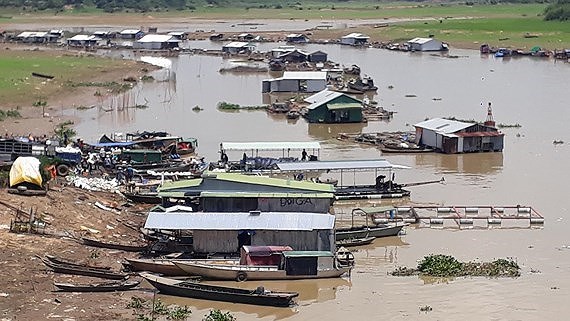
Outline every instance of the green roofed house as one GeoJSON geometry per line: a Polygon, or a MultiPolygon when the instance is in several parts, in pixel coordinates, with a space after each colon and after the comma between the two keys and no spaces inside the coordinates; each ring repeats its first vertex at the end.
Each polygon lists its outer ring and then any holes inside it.
{"type": "Polygon", "coordinates": [[[254,211],[277,212],[301,212],[328,213],[334,197],[334,187],[329,184],[322,184],[305,181],[300,181],[234,173],[209,173],[203,175],[202,178],[166,183],[159,189],[159,195],[163,200],[163,205],[167,206],[171,204],[171,199],[183,200],[187,203],[199,201],[199,210],[206,212],[233,212],[254,211]]]}
{"type": "Polygon", "coordinates": [[[362,109],[363,105],[361,101],[346,94],[338,92],[326,90],[324,90],[305,99],[305,102],[310,104],[307,108],[306,119],[311,123],[349,123],[362,122],[363,118],[362,109]]]}

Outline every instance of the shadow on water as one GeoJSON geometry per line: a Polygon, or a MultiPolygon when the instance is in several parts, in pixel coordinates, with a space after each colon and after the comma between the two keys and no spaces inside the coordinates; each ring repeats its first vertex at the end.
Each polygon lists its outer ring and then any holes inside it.
{"type": "Polygon", "coordinates": [[[487,153],[456,154],[452,155],[442,154],[437,153],[421,154],[414,155],[415,167],[429,167],[434,168],[444,174],[459,173],[483,175],[495,174],[503,169],[503,153],[497,152],[491,152],[487,153]]]}

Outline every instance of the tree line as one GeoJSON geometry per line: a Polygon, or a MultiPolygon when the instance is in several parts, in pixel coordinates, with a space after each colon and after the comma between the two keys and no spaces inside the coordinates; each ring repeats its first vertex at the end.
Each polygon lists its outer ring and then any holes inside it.
{"type": "Polygon", "coordinates": [[[556,3],[551,4],[545,9],[544,16],[544,20],[555,20],[566,21],[570,20],[570,0],[557,0],[556,3]]]}

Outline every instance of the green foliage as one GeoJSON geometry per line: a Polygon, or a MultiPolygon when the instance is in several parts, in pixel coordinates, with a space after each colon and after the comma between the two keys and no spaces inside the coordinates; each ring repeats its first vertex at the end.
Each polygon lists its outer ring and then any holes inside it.
{"type": "Polygon", "coordinates": [[[142,309],[147,307],[147,301],[144,299],[139,297],[133,296],[132,295],[131,300],[127,305],[126,307],[128,308],[137,309],[142,309]]]}
{"type": "Polygon", "coordinates": [[[190,315],[191,313],[190,309],[187,306],[181,307],[176,306],[169,310],[167,319],[170,320],[183,320],[187,319],[190,315]]]}
{"type": "MultiPolygon", "coordinates": [[[[135,310],[136,320],[141,321],[147,321],[154,320],[154,315],[158,315],[165,316],[167,320],[186,320],[190,316],[191,312],[187,306],[181,307],[174,305],[170,307],[167,306],[159,299],[155,301],[151,310],[150,305],[150,301],[145,299],[133,296],[127,307],[135,310]]],[[[160,319],[163,320],[164,316],[160,319]]]]}
{"type": "MultiPolygon", "coordinates": [[[[112,94],[117,94],[122,93],[132,89],[133,85],[129,83],[119,83],[115,81],[107,82],[77,82],[67,81],[65,86],[74,87],[101,87],[108,88],[112,94]]],[[[100,96],[101,94],[98,90],[95,94],[96,96],[100,96]]]]}
{"type": "Polygon", "coordinates": [[[203,321],[235,321],[236,319],[235,317],[228,312],[224,313],[217,309],[213,310],[210,310],[208,315],[206,315],[203,319],[203,321]]]}
{"type": "Polygon", "coordinates": [[[47,105],[47,101],[45,99],[41,98],[40,98],[31,105],[34,107],[46,107],[47,105]]]}
{"type": "Polygon", "coordinates": [[[544,14],[544,20],[549,21],[553,20],[566,21],[570,20],[570,0],[558,0],[557,2],[550,5],[545,9],[544,14]]]}
{"type": "Polygon", "coordinates": [[[221,110],[265,110],[269,107],[267,105],[251,106],[242,106],[238,104],[229,103],[225,102],[222,102],[218,103],[217,108],[221,110]]]}
{"type": "Polygon", "coordinates": [[[462,263],[458,261],[453,257],[448,255],[438,254],[436,255],[430,255],[425,257],[418,265],[418,269],[421,273],[426,274],[432,276],[437,276],[441,277],[452,276],[458,275],[462,268],[462,263]]]}
{"type": "Polygon", "coordinates": [[[155,313],[161,315],[166,315],[170,312],[169,311],[168,307],[159,299],[154,302],[153,311],[155,313]]]}
{"type": "Polygon", "coordinates": [[[2,121],[8,118],[21,118],[21,114],[16,110],[7,110],[9,111],[0,110],[0,121],[2,121]]]}
{"type": "Polygon", "coordinates": [[[73,128],[69,127],[74,124],[72,121],[67,121],[62,123],[58,124],[54,130],[54,132],[59,139],[60,141],[64,141],[65,137],[67,137],[70,142],[77,133],[73,128]]]}

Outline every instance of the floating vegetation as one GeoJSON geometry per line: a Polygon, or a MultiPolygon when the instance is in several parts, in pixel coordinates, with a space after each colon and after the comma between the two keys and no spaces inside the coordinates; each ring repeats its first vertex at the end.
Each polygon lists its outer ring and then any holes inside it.
{"type": "Polygon", "coordinates": [[[554,139],[553,144],[556,145],[564,144],[564,141],[560,140],[555,140],[554,139]]]}
{"type": "Polygon", "coordinates": [[[217,108],[220,110],[267,110],[269,106],[268,105],[248,106],[242,106],[238,104],[234,104],[225,102],[222,102],[218,103],[217,108]]]}
{"type": "Polygon", "coordinates": [[[418,96],[414,94],[413,94],[406,94],[405,97],[408,98],[413,98],[418,96]]]}
{"type": "Polygon", "coordinates": [[[81,106],[77,106],[76,109],[79,110],[86,110],[95,108],[95,105],[88,106],[80,105],[81,106]]]}
{"type": "Polygon", "coordinates": [[[123,79],[125,82],[129,82],[136,83],[137,81],[138,80],[134,77],[132,76],[128,76],[130,77],[127,77],[123,79]]]}
{"type": "Polygon", "coordinates": [[[394,86],[392,85],[390,85],[386,88],[390,89],[394,89],[394,86]]]}
{"type": "Polygon", "coordinates": [[[136,105],[128,107],[128,108],[141,109],[147,109],[149,106],[146,104],[136,104],[136,105]]]}
{"type": "Polygon", "coordinates": [[[156,79],[152,76],[148,75],[144,75],[141,77],[141,81],[146,82],[150,82],[155,80],[156,79]]]}
{"type": "Polygon", "coordinates": [[[0,121],[2,121],[8,118],[20,118],[22,117],[19,111],[15,110],[10,110],[6,111],[0,110],[0,121]]]}
{"type": "Polygon", "coordinates": [[[426,306],[422,306],[419,308],[421,312],[426,312],[426,313],[431,311],[433,310],[431,306],[427,305],[426,306]]]}
{"type": "Polygon", "coordinates": [[[390,274],[394,276],[401,276],[424,275],[438,277],[457,277],[474,276],[497,277],[516,277],[520,276],[520,268],[514,260],[510,259],[497,259],[491,262],[460,262],[452,256],[440,254],[425,256],[416,268],[399,267],[390,274]]]}
{"type": "Polygon", "coordinates": [[[195,106],[191,109],[195,112],[199,112],[203,110],[204,110],[204,109],[197,105],[195,106]]]}
{"type": "Polygon", "coordinates": [[[73,88],[78,87],[101,87],[108,88],[111,92],[115,94],[125,92],[133,88],[131,83],[119,83],[114,81],[110,82],[76,82],[68,81],[65,85],[73,88]]]}

